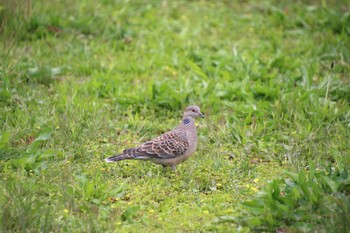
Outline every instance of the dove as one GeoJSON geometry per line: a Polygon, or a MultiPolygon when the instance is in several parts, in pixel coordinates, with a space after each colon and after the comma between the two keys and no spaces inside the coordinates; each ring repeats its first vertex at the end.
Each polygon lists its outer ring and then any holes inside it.
{"type": "Polygon", "coordinates": [[[200,110],[198,106],[193,105],[186,107],[186,108],[183,114],[182,122],[174,129],[165,133],[158,137],[144,143],[137,147],[126,149],[120,154],[114,155],[104,160],[107,162],[116,162],[124,160],[144,160],[154,162],[152,163],[163,165],[164,167],[169,166],[175,171],[177,165],[187,160],[196,151],[197,145],[197,133],[195,124],[195,120],[198,116],[204,118],[204,114],[200,110]]]}

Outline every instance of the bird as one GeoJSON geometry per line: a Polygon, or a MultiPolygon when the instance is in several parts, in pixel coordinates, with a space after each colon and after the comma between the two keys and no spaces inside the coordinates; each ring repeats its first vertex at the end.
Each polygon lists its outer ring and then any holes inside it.
{"type": "Polygon", "coordinates": [[[163,167],[170,167],[175,171],[177,165],[185,161],[196,151],[197,145],[197,133],[195,123],[195,119],[198,117],[204,118],[205,116],[197,105],[191,105],[186,107],[183,114],[182,121],[177,127],[172,130],[167,132],[156,138],[145,142],[137,147],[125,149],[121,154],[118,154],[105,159],[107,163],[125,160],[143,160],[150,161],[156,164],[163,165],[163,167]]]}

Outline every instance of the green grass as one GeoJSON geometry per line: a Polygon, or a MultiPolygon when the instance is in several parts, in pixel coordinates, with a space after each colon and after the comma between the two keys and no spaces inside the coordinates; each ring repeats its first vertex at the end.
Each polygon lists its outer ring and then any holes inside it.
{"type": "Polygon", "coordinates": [[[310,1],[306,3],[283,1],[101,1],[95,0],[17,1],[0,1],[0,232],[137,232],[141,229],[147,232],[234,232],[265,231],[299,232],[306,231],[329,232],[350,231],[348,220],[343,218],[350,213],[348,170],[350,172],[350,49],[349,45],[350,25],[350,5],[344,1],[310,1]],[[105,164],[103,159],[128,147],[133,147],[174,127],[179,123],[182,110],[189,104],[198,104],[207,117],[198,121],[199,144],[196,154],[189,160],[178,166],[177,175],[151,163],[136,161],[125,161],[114,164],[105,164]],[[317,196],[317,202],[309,196],[310,191],[317,196]]]}

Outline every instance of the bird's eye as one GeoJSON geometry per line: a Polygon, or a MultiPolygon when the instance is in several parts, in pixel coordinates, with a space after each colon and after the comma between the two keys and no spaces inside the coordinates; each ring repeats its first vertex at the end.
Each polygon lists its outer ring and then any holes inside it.
{"type": "Polygon", "coordinates": [[[195,110],[192,110],[192,112],[195,112],[195,110]]]}

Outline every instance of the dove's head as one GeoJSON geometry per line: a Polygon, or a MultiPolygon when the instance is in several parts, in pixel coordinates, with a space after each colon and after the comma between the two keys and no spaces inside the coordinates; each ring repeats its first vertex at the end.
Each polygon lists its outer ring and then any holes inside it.
{"type": "Polygon", "coordinates": [[[184,119],[189,117],[194,118],[196,118],[200,116],[200,117],[204,118],[204,114],[202,113],[201,112],[199,107],[194,105],[189,105],[191,106],[186,107],[186,109],[185,109],[183,117],[184,119]]]}

